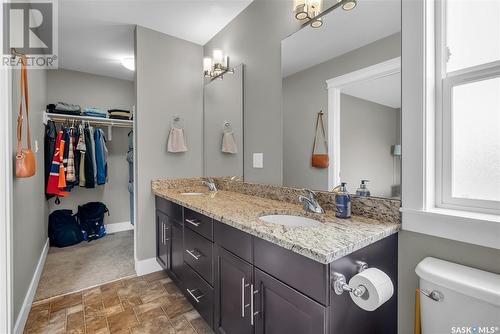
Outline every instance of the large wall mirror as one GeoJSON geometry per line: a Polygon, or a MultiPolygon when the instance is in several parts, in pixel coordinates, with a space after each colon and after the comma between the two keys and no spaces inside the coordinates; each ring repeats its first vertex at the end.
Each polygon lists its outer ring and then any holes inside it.
{"type": "Polygon", "coordinates": [[[331,190],[342,182],[346,182],[348,191],[355,194],[363,179],[371,196],[390,198],[400,198],[401,186],[401,36],[400,1],[375,1],[359,0],[354,10],[346,11],[340,7],[323,16],[323,25],[319,28],[307,26],[282,41],[283,113],[283,183],[287,186],[324,190],[331,190]],[[312,167],[311,158],[315,136],[317,154],[329,154],[329,166],[325,168],[312,167]],[[321,111],[326,136],[322,135],[321,122],[316,122],[321,111]]]}
{"type": "Polygon", "coordinates": [[[208,81],[204,87],[204,174],[207,176],[243,176],[243,65],[239,65],[230,72],[226,73],[215,79],[208,81]]]}

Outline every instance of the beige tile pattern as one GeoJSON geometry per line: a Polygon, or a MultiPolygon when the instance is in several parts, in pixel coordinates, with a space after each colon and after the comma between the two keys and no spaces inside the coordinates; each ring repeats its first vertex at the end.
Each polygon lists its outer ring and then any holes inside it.
{"type": "Polygon", "coordinates": [[[49,333],[53,334],[64,333],[79,334],[102,333],[112,334],[116,333],[139,334],[159,333],[184,334],[207,334],[214,333],[178,289],[165,272],[157,272],[146,276],[125,278],[82,291],[35,302],[32,306],[24,331],[27,334],[49,333]]]}

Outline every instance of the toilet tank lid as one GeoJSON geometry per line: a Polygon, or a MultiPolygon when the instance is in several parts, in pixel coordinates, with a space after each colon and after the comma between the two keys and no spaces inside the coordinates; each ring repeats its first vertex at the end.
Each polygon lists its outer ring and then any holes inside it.
{"type": "Polygon", "coordinates": [[[415,270],[418,276],[422,279],[429,282],[449,289],[457,292],[495,305],[500,306],[500,275],[495,274],[485,271],[430,257],[427,257],[418,264],[415,270]]]}

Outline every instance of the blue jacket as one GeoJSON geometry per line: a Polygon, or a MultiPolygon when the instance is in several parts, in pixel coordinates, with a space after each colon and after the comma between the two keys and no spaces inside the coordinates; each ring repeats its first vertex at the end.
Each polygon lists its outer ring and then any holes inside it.
{"type": "Polygon", "coordinates": [[[97,171],[96,175],[97,180],[97,184],[100,185],[105,184],[107,180],[107,149],[105,143],[105,139],[103,131],[97,128],[94,134],[95,148],[95,152],[97,171]]]}

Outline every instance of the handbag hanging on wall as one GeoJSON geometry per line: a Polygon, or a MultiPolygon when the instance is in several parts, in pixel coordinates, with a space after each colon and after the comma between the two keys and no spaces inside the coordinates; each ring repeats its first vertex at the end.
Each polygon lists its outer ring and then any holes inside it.
{"type": "Polygon", "coordinates": [[[320,168],[327,168],[329,165],[329,158],[328,153],[316,153],[316,143],[318,135],[319,130],[321,129],[321,133],[324,141],[326,152],[328,152],[328,145],[326,136],[325,131],[323,119],[323,112],[321,111],[317,114],[315,134],[311,162],[313,167],[320,168]]]}
{"type": "Polygon", "coordinates": [[[31,149],[29,118],[28,110],[29,108],[28,86],[26,65],[27,61],[25,55],[21,55],[21,72],[20,85],[21,89],[20,100],[20,108],[17,123],[17,139],[16,164],[15,168],[16,172],[16,177],[21,178],[26,178],[35,175],[36,167],[35,157],[31,149]],[[23,114],[23,98],[25,101],[27,128],[27,148],[22,148],[22,136],[23,114]]]}

